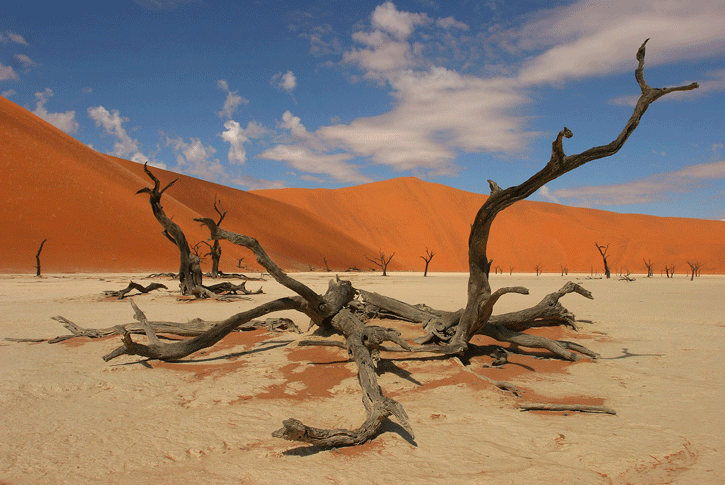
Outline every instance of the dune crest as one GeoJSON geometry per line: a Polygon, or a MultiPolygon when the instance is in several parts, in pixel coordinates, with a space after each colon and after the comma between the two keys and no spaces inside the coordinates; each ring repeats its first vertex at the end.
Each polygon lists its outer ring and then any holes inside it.
{"type": "MultiPolygon", "coordinates": [[[[183,228],[191,245],[204,240],[209,236],[192,218],[213,216],[214,197],[220,199],[228,211],[223,228],[257,238],[280,266],[293,270],[325,269],[325,259],[334,272],[356,267],[366,271],[374,266],[366,258],[377,256],[379,250],[396,254],[388,269],[422,271],[426,247],[435,252],[429,271],[467,271],[467,231],[485,196],[407,177],[340,189],[283,189],[246,192],[159,169],[153,169],[164,185],[177,177],[181,179],[163,195],[164,210],[183,228]]],[[[161,228],[152,216],[146,195],[134,195],[138,189],[151,185],[140,164],[100,154],[5,98],[0,97],[0,164],[6,201],[0,208],[0,222],[7,246],[0,257],[0,273],[25,273],[34,271],[35,255],[42,239],[49,239],[41,255],[43,272],[146,271],[177,271],[178,251],[161,233],[161,228]]],[[[545,272],[559,272],[562,265],[574,272],[601,271],[601,259],[593,243],[610,244],[610,265],[613,272],[644,273],[643,257],[652,260],[656,274],[672,263],[680,274],[686,273],[688,259],[700,261],[703,273],[725,273],[725,223],[720,221],[629,215],[524,200],[503,212],[493,225],[488,252],[502,271],[531,272],[540,263],[545,272]]],[[[252,268],[258,268],[247,250],[224,244],[220,269],[236,272],[239,257],[252,268]]]]}

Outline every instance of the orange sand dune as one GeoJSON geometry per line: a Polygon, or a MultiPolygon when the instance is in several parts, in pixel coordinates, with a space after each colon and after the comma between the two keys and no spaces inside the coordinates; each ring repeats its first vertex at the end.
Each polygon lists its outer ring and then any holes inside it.
{"type": "MultiPolygon", "coordinates": [[[[471,221],[486,197],[413,178],[402,178],[343,189],[288,189],[245,192],[154,168],[163,185],[178,177],[179,181],[165,193],[162,203],[166,211],[183,229],[192,245],[209,236],[192,218],[213,216],[213,198],[218,197],[228,211],[223,228],[256,237],[279,265],[293,270],[323,269],[325,258],[333,270],[374,267],[365,257],[395,252],[390,270],[423,270],[422,256],[427,247],[435,252],[430,271],[467,271],[467,239],[471,221]]],[[[177,271],[178,251],[164,236],[149,207],[147,196],[133,194],[150,183],[141,165],[96,152],[8,100],[0,97],[0,163],[5,204],[0,207],[0,223],[6,246],[0,255],[0,272],[33,272],[39,242],[48,239],[40,258],[44,272],[103,271],[177,271]]],[[[672,263],[684,274],[687,258],[701,261],[704,273],[725,273],[725,222],[629,215],[524,201],[503,212],[494,224],[488,253],[504,271],[533,272],[535,264],[541,264],[546,272],[558,272],[561,265],[578,272],[601,271],[601,260],[593,243],[610,244],[610,264],[613,271],[644,272],[643,258],[651,258],[657,272],[672,263]]],[[[257,267],[249,251],[223,242],[222,271],[236,271],[238,258],[244,257],[244,263],[257,267]]]]}
{"type": "MultiPolygon", "coordinates": [[[[503,211],[493,224],[488,250],[494,268],[499,265],[507,274],[513,265],[514,272],[534,272],[536,264],[541,264],[545,272],[559,272],[564,265],[573,272],[603,271],[603,263],[594,243],[609,244],[609,262],[612,272],[645,273],[644,258],[651,259],[657,274],[667,265],[674,264],[678,273],[685,273],[688,259],[700,261],[704,273],[725,273],[725,222],[718,221],[625,214],[563,206],[549,203],[522,201],[503,211]]],[[[407,177],[343,189],[331,190],[284,189],[259,191],[255,193],[304,208],[314,214],[335,213],[335,225],[367,246],[381,249],[388,254],[396,252],[390,268],[423,270],[422,256],[427,248],[436,252],[429,269],[433,271],[467,271],[467,242],[471,224],[485,196],[407,177]]]]}

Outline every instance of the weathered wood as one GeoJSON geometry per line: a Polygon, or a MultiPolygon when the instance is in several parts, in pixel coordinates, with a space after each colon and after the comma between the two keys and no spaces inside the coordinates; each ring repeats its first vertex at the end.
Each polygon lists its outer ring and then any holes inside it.
{"type": "Polygon", "coordinates": [[[591,161],[611,156],[618,152],[638,125],[649,105],[662,96],[672,92],[691,90],[698,87],[697,83],[669,88],[651,88],[644,79],[644,62],[647,39],[640,47],[637,53],[638,66],[635,72],[635,77],[640,87],[641,93],[630,118],[618,136],[608,144],[594,147],[574,155],[566,155],[563,148],[563,138],[570,138],[574,135],[571,130],[565,127],[552,143],[552,155],[546,166],[523,183],[502,190],[495,182],[489,180],[491,193],[476,215],[469,238],[469,277],[466,307],[456,329],[456,334],[447,347],[452,353],[459,353],[464,351],[471,336],[475,333],[474,329],[487,322],[481,322],[479,312],[482,303],[491,298],[492,294],[488,276],[489,264],[487,253],[487,246],[492,223],[500,212],[516,202],[527,198],[546,184],[591,161]]]}
{"type": "Polygon", "coordinates": [[[166,215],[160,202],[163,194],[167,189],[174,185],[177,178],[160,190],[160,181],[149,169],[144,163],[144,170],[154,183],[154,188],[143,188],[136,192],[149,194],[149,199],[153,214],[164,230],[164,235],[177,246],[180,256],[180,262],[179,279],[181,292],[185,295],[199,295],[203,293],[201,289],[202,283],[202,276],[199,258],[192,254],[184,233],[181,228],[166,215]]]}
{"type": "Polygon", "coordinates": [[[605,246],[599,244],[595,242],[595,246],[598,250],[603,260],[604,270],[605,276],[608,280],[611,276],[610,268],[608,264],[607,255],[609,244],[605,246]]]}
{"type": "Polygon", "coordinates": [[[44,239],[41,243],[35,257],[36,261],[36,276],[39,277],[41,276],[41,272],[40,255],[45,243],[46,243],[47,239],[44,239]]]}
{"type": "Polygon", "coordinates": [[[400,403],[383,395],[381,388],[378,384],[371,351],[385,341],[392,341],[409,348],[394,330],[377,327],[366,327],[350,310],[342,309],[331,321],[332,326],[345,337],[348,353],[358,366],[358,380],[363,392],[363,403],[367,411],[367,417],[363,424],[355,430],[341,429],[324,429],[307,426],[295,419],[288,419],[282,422],[284,427],[274,432],[273,436],[289,440],[305,442],[319,446],[332,447],[359,445],[375,437],[387,416],[393,415],[405,430],[413,437],[413,432],[408,416],[400,403]]]}
{"type": "Polygon", "coordinates": [[[535,410],[544,411],[569,411],[589,413],[599,413],[617,415],[616,411],[605,406],[597,405],[565,404],[532,403],[523,403],[519,405],[521,411],[531,411],[535,410]]]}
{"type": "Polygon", "coordinates": [[[145,294],[158,289],[168,289],[165,285],[158,283],[151,283],[145,287],[137,283],[130,281],[129,285],[125,288],[121,290],[113,291],[105,291],[104,294],[110,297],[116,297],[120,300],[124,298],[130,291],[137,290],[140,294],[145,294]]]}

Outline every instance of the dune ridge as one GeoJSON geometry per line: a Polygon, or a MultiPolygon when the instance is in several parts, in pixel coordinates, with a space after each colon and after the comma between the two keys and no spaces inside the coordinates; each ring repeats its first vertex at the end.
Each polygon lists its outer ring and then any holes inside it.
{"type": "MultiPolygon", "coordinates": [[[[341,189],[284,189],[247,192],[154,168],[163,185],[178,177],[179,181],[165,193],[162,203],[168,215],[183,228],[191,245],[207,239],[208,235],[192,218],[216,216],[212,208],[216,196],[229,212],[221,227],[257,238],[280,266],[290,270],[325,269],[325,259],[334,272],[356,267],[365,271],[373,267],[366,257],[375,257],[379,250],[396,254],[388,269],[422,271],[426,247],[435,252],[430,271],[467,271],[467,241],[470,224],[486,196],[406,177],[341,189]]],[[[7,246],[0,256],[0,273],[25,273],[34,271],[35,255],[42,239],[49,239],[40,256],[43,272],[82,272],[177,271],[178,251],[161,233],[161,228],[153,217],[146,196],[133,194],[150,184],[140,164],[96,152],[7,99],[0,97],[0,163],[5,203],[0,208],[0,225],[7,246]]],[[[651,258],[657,275],[667,264],[675,264],[678,274],[686,273],[686,259],[700,261],[703,273],[725,273],[725,222],[622,214],[525,200],[504,211],[493,225],[488,254],[504,272],[533,272],[536,264],[541,264],[545,272],[559,272],[562,265],[574,272],[601,271],[601,259],[593,243],[608,244],[612,272],[644,273],[643,258],[651,258]]],[[[257,266],[247,250],[223,243],[222,271],[237,271],[238,260],[256,270],[257,266]]],[[[201,267],[209,269],[210,260],[201,267]]]]}

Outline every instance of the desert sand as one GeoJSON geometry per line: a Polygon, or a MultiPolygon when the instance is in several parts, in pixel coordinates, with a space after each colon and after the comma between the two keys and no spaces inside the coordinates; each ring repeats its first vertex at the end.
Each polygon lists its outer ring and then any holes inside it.
{"type": "MultiPolygon", "coordinates": [[[[40,278],[22,275],[0,275],[0,404],[0,484],[168,484],[384,483],[509,484],[560,483],[614,484],[725,483],[725,416],[722,411],[725,394],[722,352],[725,342],[722,296],[725,291],[725,277],[705,275],[697,279],[653,277],[628,282],[568,276],[594,293],[594,301],[570,294],[561,301],[584,322],[581,331],[549,330],[547,334],[582,343],[603,356],[598,361],[564,362],[517,355],[503,368],[485,368],[491,357],[474,357],[465,369],[457,361],[402,353],[386,354],[378,376],[384,392],[404,405],[416,435],[414,439],[391,420],[375,440],[357,448],[323,450],[270,436],[289,416],[318,427],[357,427],[365,417],[354,368],[341,349],[297,346],[305,334],[259,330],[232,334],[217,345],[177,363],[158,363],[127,355],[106,364],[100,357],[119,346],[119,338],[75,339],[58,344],[9,342],[5,338],[50,338],[67,333],[51,316],[61,315],[84,327],[97,328],[132,322],[131,304],[103,297],[103,291],[124,288],[129,279],[147,284],[142,274],[50,274],[40,278]],[[617,411],[617,415],[519,411],[521,402],[569,402],[604,405],[617,411]],[[496,388],[478,376],[509,381],[525,391],[519,398],[496,388]]],[[[365,273],[347,275],[357,287],[451,311],[465,305],[466,274],[435,273],[424,279],[420,273],[393,273],[389,278],[365,273]]],[[[261,283],[266,293],[241,302],[178,301],[175,282],[162,280],[170,289],[133,298],[151,320],[220,319],[290,292],[273,281],[261,283]]],[[[495,314],[528,307],[568,281],[557,275],[492,275],[492,287],[523,285],[531,290],[530,296],[508,295],[497,304],[495,314]]],[[[305,273],[294,275],[318,291],[323,291],[331,274],[305,273]]],[[[414,325],[398,324],[405,338],[421,334],[414,325]]],[[[308,326],[303,314],[287,314],[304,330],[308,326]]]]}

